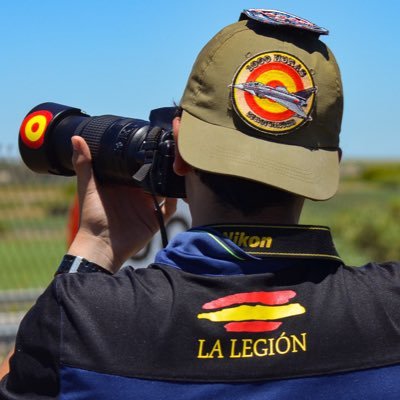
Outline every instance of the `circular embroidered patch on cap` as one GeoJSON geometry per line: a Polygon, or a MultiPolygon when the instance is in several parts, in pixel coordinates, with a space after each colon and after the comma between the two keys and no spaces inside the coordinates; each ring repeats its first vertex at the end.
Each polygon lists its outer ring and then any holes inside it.
{"type": "Polygon", "coordinates": [[[312,119],[310,115],[314,104],[316,89],[310,71],[300,60],[292,55],[282,52],[274,51],[259,54],[246,61],[239,69],[231,85],[232,93],[232,102],[237,113],[244,122],[262,132],[275,135],[285,134],[290,132],[312,119]]]}

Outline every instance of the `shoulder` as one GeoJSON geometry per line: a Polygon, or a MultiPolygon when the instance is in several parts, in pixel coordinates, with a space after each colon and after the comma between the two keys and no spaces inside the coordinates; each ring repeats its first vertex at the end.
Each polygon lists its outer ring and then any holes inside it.
{"type": "Polygon", "coordinates": [[[115,308],[128,302],[135,302],[139,295],[144,298],[151,296],[162,287],[164,293],[168,293],[168,288],[172,286],[170,278],[165,270],[153,265],[146,268],[135,269],[131,267],[125,267],[116,273],[112,275],[105,274],[97,272],[93,273],[77,273],[63,274],[56,277],[53,283],[58,301],[62,307],[68,307],[68,305],[83,307],[91,307],[93,304],[100,308],[107,308],[111,307],[115,308]]]}
{"type": "MultiPolygon", "coordinates": [[[[341,279],[340,280],[347,289],[348,293],[359,294],[363,296],[366,301],[369,298],[381,298],[388,295],[392,290],[400,290],[400,262],[394,261],[381,263],[372,262],[359,267],[352,267],[344,266],[342,269],[341,279]]],[[[399,304],[400,302],[400,296],[398,296],[399,304]]],[[[391,299],[392,302],[398,299],[391,299]]]]}
{"type": "Polygon", "coordinates": [[[388,262],[379,263],[375,262],[371,262],[359,267],[345,267],[346,272],[354,277],[354,278],[366,281],[373,281],[375,285],[380,284],[400,284],[400,261],[390,261],[388,262]]]}
{"type": "MultiPolygon", "coordinates": [[[[361,267],[345,268],[345,272],[342,282],[345,289],[345,297],[352,300],[352,307],[358,303],[359,312],[365,314],[366,319],[374,316],[376,326],[379,319],[384,326],[388,321],[388,317],[393,320],[400,318],[400,262],[392,261],[394,262],[374,263],[369,263],[361,267]]],[[[400,334],[400,329],[397,333],[400,334]]]]}

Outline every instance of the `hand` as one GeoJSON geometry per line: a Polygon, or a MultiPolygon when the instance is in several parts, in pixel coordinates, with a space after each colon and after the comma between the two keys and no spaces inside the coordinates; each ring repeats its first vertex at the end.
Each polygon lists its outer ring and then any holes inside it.
{"type": "MultiPolygon", "coordinates": [[[[78,195],[80,207],[80,226],[77,234],[68,251],[69,254],[81,256],[113,272],[117,271],[124,261],[147,245],[159,228],[152,196],[144,192],[141,188],[107,183],[100,183],[95,179],[92,167],[90,150],[84,139],[75,135],[72,139],[73,150],[73,165],[77,175],[78,195]]],[[[176,199],[167,198],[161,208],[165,220],[169,219],[176,210],[176,199]]]]}

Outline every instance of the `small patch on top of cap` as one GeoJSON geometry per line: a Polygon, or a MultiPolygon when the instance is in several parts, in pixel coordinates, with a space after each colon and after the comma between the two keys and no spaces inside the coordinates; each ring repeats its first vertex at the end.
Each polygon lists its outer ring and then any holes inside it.
{"type": "Polygon", "coordinates": [[[248,19],[252,19],[266,24],[286,26],[309,31],[316,33],[320,35],[328,35],[329,31],[307,20],[286,12],[274,10],[256,9],[246,9],[248,10],[243,10],[239,19],[239,20],[248,19]]]}

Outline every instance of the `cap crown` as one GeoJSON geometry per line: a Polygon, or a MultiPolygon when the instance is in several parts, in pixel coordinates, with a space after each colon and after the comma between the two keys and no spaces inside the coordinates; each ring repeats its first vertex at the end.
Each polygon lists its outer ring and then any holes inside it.
{"type": "Polygon", "coordinates": [[[313,149],[323,148],[333,149],[338,147],[343,107],[342,87],[339,69],[332,53],[315,33],[286,27],[266,25],[252,20],[243,20],[228,26],[211,39],[199,54],[191,73],[181,102],[182,108],[195,117],[210,124],[238,130],[246,134],[278,143],[301,146],[313,149]],[[238,71],[245,63],[259,55],[273,52],[280,52],[300,61],[307,68],[316,88],[315,98],[310,120],[279,135],[251,126],[239,118],[233,105],[231,85],[238,71]]]}
{"type": "Polygon", "coordinates": [[[257,9],[245,14],[245,19],[226,27],[210,40],[200,53],[192,69],[181,103],[183,109],[178,142],[180,154],[187,163],[198,169],[214,173],[241,177],[279,188],[314,200],[325,200],[335,195],[339,180],[339,137],[343,108],[342,86],[338,67],[333,55],[325,44],[319,40],[319,34],[327,34],[327,31],[307,21],[286,13],[257,9]],[[266,23],[272,17],[272,24],[266,23]]]}

